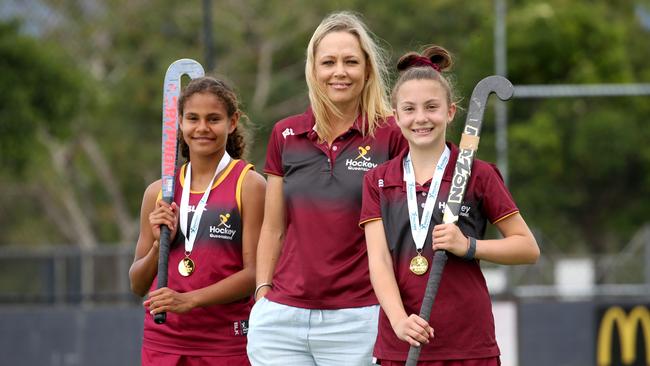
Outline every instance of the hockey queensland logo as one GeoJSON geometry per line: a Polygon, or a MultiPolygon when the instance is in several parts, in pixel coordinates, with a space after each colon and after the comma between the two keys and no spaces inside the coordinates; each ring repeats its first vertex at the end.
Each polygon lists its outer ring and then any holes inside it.
{"type": "Polygon", "coordinates": [[[600,320],[597,343],[597,366],[624,365],[650,365],[650,312],[647,306],[638,305],[634,307],[627,313],[622,307],[617,306],[613,306],[605,310],[600,320]]]}
{"type": "Polygon", "coordinates": [[[351,171],[363,171],[365,172],[375,167],[379,164],[373,163],[370,155],[371,147],[370,145],[358,146],[358,155],[353,159],[348,158],[345,162],[347,169],[351,171]]]}
{"type": "Polygon", "coordinates": [[[217,225],[211,225],[209,229],[211,238],[215,238],[228,240],[232,240],[237,231],[231,227],[233,223],[229,223],[230,218],[231,216],[229,212],[225,214],[220,214],[219,219],[220,223],[217,225]]]}

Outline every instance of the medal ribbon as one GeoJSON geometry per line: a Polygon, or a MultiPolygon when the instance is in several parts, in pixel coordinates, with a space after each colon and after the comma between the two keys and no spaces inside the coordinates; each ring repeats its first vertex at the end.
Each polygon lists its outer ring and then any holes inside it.
{"type": "Polygon", "coordinates": [[[404,180],[406,182],[407,196],[407,201],[411,231],[416,247],[418,254],[422,251],[428,232],[432,215],[444,172],[450,156],[450,149],[445,145],[445,150],[439,159],[434,173],[424,207],[421,222],[419,219],[419,214],[417,205],[415,176],[410,153],[405,157],[403,162],[404,180]]]}
{"type": "Polygon", "coordinates": [[[216,177],[227,165],[230,162],[231,158],[228,153],[224,151],[224,153],[211,180],[206,188],[202,197],[196,207],[190,224],[189,235],[186,233],[189,208],[189,201],[191,181],[191,162],[187,164],[187,171],[185,179],[181,198],[180,215],[181,230],[185,236],[185,249],[186,257],[192,251],[199,225],[201,217],[205,208],[214,181],[216,177]]]}

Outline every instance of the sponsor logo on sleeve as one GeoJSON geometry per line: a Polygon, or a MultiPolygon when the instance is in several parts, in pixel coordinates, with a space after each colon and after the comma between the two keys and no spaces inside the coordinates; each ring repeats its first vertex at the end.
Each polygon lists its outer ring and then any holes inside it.
{"type": "Polygon", "coordinates": [[[295,135],[293,129],[291,128],[286,128],[282,133],[283,138],[286,139],[287,136],[291,135],[295,135]]]}

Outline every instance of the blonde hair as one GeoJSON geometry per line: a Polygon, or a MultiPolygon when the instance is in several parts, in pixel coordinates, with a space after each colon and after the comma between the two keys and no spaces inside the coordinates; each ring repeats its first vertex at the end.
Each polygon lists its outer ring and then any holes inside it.
{"type": "Polygon", "coordinates": [[[342,113],[327,96],[325,91],[316,80],[315,69],[315,52],[322,39],[331,32],[348,32],[357,38],[366,58],[366,68],[368,77],[363,88],[358,108],[362,111],[362,133],[373,136],[376,128],[392,113],[386,91],[387,70],[384,51],[374,40],[371,36],[372,34],[358,16],[350,12],[343,11],[330,14],[323,20],[314,32],[308,44],[305,71],[306,81],[308,86],[310,103],[315,117],[316,129],[321,139],[328,139],[333,137],[330,125],[332,119],[341,117],[342,113]]]}

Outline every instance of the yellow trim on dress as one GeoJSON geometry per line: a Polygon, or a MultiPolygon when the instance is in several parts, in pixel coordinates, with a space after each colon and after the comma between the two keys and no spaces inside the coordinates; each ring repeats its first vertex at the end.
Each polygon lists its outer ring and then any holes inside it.
{"type": "MultiPolygon", "coordinates": [[[[219,178],[212,184],[211,190],[217,187],[228,175],[234,167],[239,160],[240,159],[232,159],[231,161],[224,171],[220,173],[219,178]]],[[[185,176],[185,169],[188,164],[184,164],[181,168],[180,177],[180,182],[182,188],[186,182],[184,182],[185,176]]],[[[201,194],[206,191],[194,191],[190,190],[190,193],[195,194],[201,194]]]]}
{"type": "Polygon", "coordinates": [[[253,165],[249,163],[243,169],[238,178],[236,188],[236,199],[238,208],[240,213],[242,213],[241,200],[242,187],[244,178],[246,174],[249,170],[253,168],[253,165]]]}
{"type": "Polygon", "coordinates": [[[369,222],[373,221],[382,220],[382,218],[381,217],[377,217],[375,218],[370,218],[363,221],[358,224],[361,229],[363,229],[363,225],[367,224],[369,222]]]}
{"type": "Polygon", "coordinates": [[[518,210],[506,215],[494,221],[493,224],[495,224],[520,212],[519,210],[518,210]]]}

